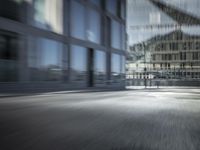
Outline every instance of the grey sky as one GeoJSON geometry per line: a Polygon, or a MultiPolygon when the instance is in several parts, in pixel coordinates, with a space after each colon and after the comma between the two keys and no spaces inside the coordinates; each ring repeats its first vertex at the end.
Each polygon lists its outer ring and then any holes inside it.
{"type": "MultiPolygon", "coordinates": [[[[133,30],[129,28],[132,26],[137,26],[155,24],[175,24],[176,22],[174,21],[164,13],[157,8],[147,0],[128,0],[127,11],[127,19],[128,17],[127,24],[129,44],[132,44],[144,41],[150,38],[159,34],[164,34],[173,31],[174,29],[151,30],[133,30]]],[[[161,0],[180,9],[184,11],[200,18],[200,0],[161,0]]],[[[198,27],[194,28],[190,27],[190,28],[183,27],[182,30],[187,33],[192,34],[199,34],[200,36],[200,28],[198,27]]]]}

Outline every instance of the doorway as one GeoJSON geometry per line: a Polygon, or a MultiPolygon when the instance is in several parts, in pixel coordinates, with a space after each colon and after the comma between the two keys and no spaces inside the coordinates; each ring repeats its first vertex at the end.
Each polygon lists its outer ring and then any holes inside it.
{"type": "Polygon", "coordinates": [[[93,87],[94,85],[94,49],[90,48],[88,50],[88,70],[87,68],[88,72],[88,87],[93,87]]]}

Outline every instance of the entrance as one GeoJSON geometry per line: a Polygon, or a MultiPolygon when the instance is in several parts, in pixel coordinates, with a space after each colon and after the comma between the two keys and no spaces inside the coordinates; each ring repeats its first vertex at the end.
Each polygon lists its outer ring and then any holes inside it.
{"type": "Polygon", "coordinates": [[[94,50],[90,48],[88,50],[88,87],[93,87],[94,85],[94,50]]]}

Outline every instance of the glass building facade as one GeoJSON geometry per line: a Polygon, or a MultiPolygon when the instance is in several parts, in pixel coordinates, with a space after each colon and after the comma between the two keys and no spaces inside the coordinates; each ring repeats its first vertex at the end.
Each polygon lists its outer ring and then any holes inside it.
{"type": "Polygon", "coordinates": [[[158,0],[128,0],[127,8],[128,12],[127,21],[127,29],[129,40],[127,71],[127,75],[126,77],[129,85],[144,85],[146,80],[149,86],[159,82],[162,85],[172,85],[176,86],[183,85],[200,86],[200,50],[199,46],[200,40],[200,1],[198,0],[158,0]]]}
{"type": "Polygon", "coordinates": [[[6,0],[0,2],[0,91],[19,91],[34,90],[39,91],[44,90],[48,91],[92,87],[117,87],[121,88],[125,87],[125,77],[126,37],[126,0],[6,0]]]}

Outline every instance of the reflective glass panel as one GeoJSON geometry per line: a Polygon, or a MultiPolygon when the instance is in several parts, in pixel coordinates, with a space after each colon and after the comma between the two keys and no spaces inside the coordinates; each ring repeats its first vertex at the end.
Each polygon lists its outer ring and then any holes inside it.
{"type": "Polygon", "coordinates": [[[112,54],[111,65],[111,71],[112,75],[111,73],[112,79],[115,83],[116,82],[119,80],[120,80],[121,76],[120,77],[121,71],[121,59],[120,55],[116,54],[112,54]]]}
{"type": "Polygon", "coordinates": [[[0,3],[0,16],[3,17],[11,19],[17,21],[21,21],[22,19],[22,15],[26,13],[25,10],[26,9],[22,9],[25,3],[24,1],[12,0],[1,0],[0,3]]]}
{"type": "Polygon", "coordinates": [[[89,12],[88,16],[89,14],[89,27],[87,31],[87,36],[88,40],[92,42],[99,43],[101,42],[101,18],[100,14],[96,11],[92,9],[89,9],[88,13],[89,12]]]}
{"type": "Polygon", "coordinates": [[[126,30],[124,25],[122,25],[122,37],[121,35],[122,40],[121,38],[122,45],[121,45],[123,50],[126,50],[126,41],[127,43],[126,38],[126,30]]]}
{"type": "Polygon", "coordinates": [[[121,18],[124,19],[125,19],[126,15],[125,1],[126,0],[121,0],[121,7],[120,5],[121,9],[121,18]]]}
{"type": "Polygon", "coordinates": [[[62,79],[63,66],[62,63],[62,56],[63,46],[61,43],[51,40],[43,38],[32,38],[30,39],[31,41],[29,55],[28,60],[29,64],[30,76],[30,80],[33,81],[61,81],[62,79]]]}
{"type": "Polygon", "coordinates": [[[85,33],[86,35],[85,30],[85,7],[79,2],[75,1],[71,1],[71,14],[70,19],[71,31],[70,29],[71,33],[71,36],[76,38],[84,40],[85,38],[85,33]]]}
{"type": "Polygon", "coordinates": [[[121,73],[124,74],[125,74],[125,70],[126,60],[125,56],[122,56],[122,66],[121,73]]]}
{"type": "Polygon", "coordinates": [[[87,49],[83,47],[73,45],[72,47],[71,45],[71,53],[70,51],[71,55],[71,80],[74,81],[78,82],[83,81],[81,82],[86,82],[87,64],[87,49]]]}
{"type": "Polygon", "coordinates": [[[96,5],[100,7],[101,5],[101,1],[103,0],[91,0],[89,1],[96,5]]]}
{"type": "Polygon", "coordinates": [[[0,82],[13,82],[18,80],[18,74],[19,52],[20,42],[21,44],[20,38],[17,34],[8,32],[6,31],[0,31],[0,82]]]}
{"type": "Polygon", "coordinates": [[[63,1],[61,0],[35,0],[33,1],[34,9],[34,21],[33,25],[42,29],[46,29],[54,32],[61,33],[63,32],[63,26],[62,28],[63,18],[63,8],[62,10],[63,5],[63,1]]]}
{"type": "Polygon", "coordinates": [[[117,0],[106,0],[106,7],[107,11],[108,11],[114,15],[118,14],[117,13],[117,0]]]}
{"type": "MultiPolygon", "coordinates": [[[[199,48],[200,38],[200,0],[149,0],[150,1],[142,0],[135,1],[131,0],[128,0],[127,9],[128,9],[127,18],[127,31],[129,39],[128,58],[128,62],[127,73],[133,77],[132,79],[137,80],[144,86],[145,81],[149,83],[146,85],[155,85],[158,83],[162,83],[162,85],[171,85],[175,86],[182,85],[192,85],[199,84],[200,75],[199,77],[200,67],[199,63],[200,57],[199,53],[200,47],[199,48]]],[[[133,83],[138,83],[134,81],[133,83]]]]}
{"type": "Polygon", "coordinates": [[[105,52],[97,50],[95,52],[94,63],[94,67],[95,73],[94,71],[95,75],[95,83],[98,84],[103,84],[106,78],[106,56],[105,52]]]}
{"type": "Polygon", "coordinates": [[[122,42],[120,37],[121,37],[120,31],[121,33],[121,27],[120,23],[116,22],[118,21],[112,20],[111,25],[111,45],[112,47],[117,49],[121,49],[121,44],[120,43],[122,42]]]}

